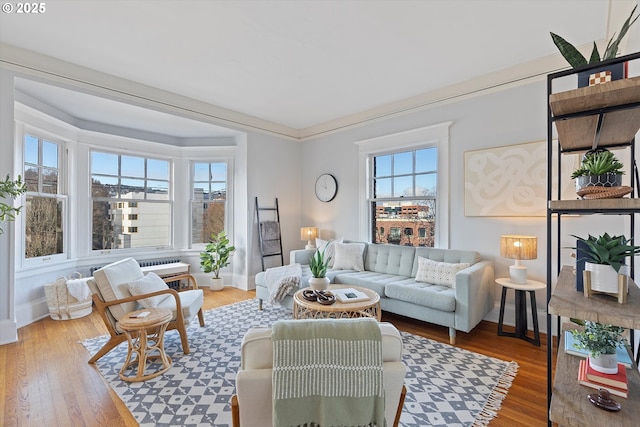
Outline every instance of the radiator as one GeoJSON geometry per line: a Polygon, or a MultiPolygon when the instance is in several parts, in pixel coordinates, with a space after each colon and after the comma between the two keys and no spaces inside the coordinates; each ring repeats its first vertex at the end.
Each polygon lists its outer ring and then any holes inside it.
{"type": "MultiPolygon", "coordinates": [[[[146,267],[181,262],[180,258],[173,257],[175,258],[160,258],[138,261],[140,267],[146,267]]],[[[97,270],[105,266],[101,265],[99,266],[95,266],[90,268],[90,274],[92,275],[97,270]]]]}

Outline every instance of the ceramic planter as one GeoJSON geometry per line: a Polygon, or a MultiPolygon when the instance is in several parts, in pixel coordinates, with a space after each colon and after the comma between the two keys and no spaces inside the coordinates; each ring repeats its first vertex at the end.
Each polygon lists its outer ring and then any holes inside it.
{"type": "Polygon", "coordinates": [[[210,279],[210,290],[214,291],[218,291],[223,289],[224,287],[224,282],[222,277],[217,278],[213,277],[211,278],[210,279]]]}
{"type": "Polygon", "coordinates": [[[592,262],[585,262],[585,270],[591,272],[591,289],[594,291],[610,293],[618,293],[618,273],[609,265],[590,263],[592,262]]]}
{"type": "Polygon", "coordinates": [[[617,187],[622,185],[622,174],[617,174],[607,173],[609,174],[595,175],[591,175],[581,176],[576,178],[576,192],[586,187],[594,186],[611,187],[617,187]]]}
{"type": "Polygon", "coordinates": [[[309,281],[309,285],[312,289],[317,291],[320,290],[325,290],[327,289],[330,282],[330,279],[326,277],[322,278],[310,278],[309,281]]]}
{"type": "Polygon", "coordinates": [[[589,356],[589,363],[592,368],[597,371],[606,374],[614,374],[618,372],[618,367],[617,356],[614,352],[613,354],[602,354],[596,357],[589,356]]]}

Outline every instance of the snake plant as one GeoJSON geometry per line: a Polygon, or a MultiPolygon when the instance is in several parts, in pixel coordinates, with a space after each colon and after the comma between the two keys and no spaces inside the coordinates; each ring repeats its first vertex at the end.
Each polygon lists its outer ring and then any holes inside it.
{"type": "Polygon", "coordinates": [[[570,43],[560,36],[552,32],[550,33],[553,41],[563,56],[574,69],[589,64],[593,64],[610,59],[615,58],[618,52],[619,45],[633,23],[637,20],[639,16],[633,17],[637,7],[636,5],[627,19],[624,23],[617,38],[615,32],[609,41],[601,59],[596,43],[593,43],[593,49],[589,61],[570,43]]]}

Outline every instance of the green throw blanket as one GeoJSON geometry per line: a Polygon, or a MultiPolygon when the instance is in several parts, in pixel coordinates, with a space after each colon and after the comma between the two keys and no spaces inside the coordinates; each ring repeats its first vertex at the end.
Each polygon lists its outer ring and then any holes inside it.
{"type": "Polygon", "coordinates": [[[355,319],[337,319],[289,320],[275,322],[272,329],[273,353],[273,427],[315,426],[322,427],[344,427],[385,426],[384,411],[384,392],[381,333],[377,321],[367,318],[355,319]]]}

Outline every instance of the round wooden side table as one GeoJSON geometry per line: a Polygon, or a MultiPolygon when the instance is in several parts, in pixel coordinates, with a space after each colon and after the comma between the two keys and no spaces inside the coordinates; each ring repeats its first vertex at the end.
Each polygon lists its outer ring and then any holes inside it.
{"type": "Polygon", "coordinates": [[[514,283],[508,278],[498,278],[495,282],[502,286],[502,290],[500,310],[498,326],[498,336],[507,336],[520,338],[540,347],[540,341],[535,293],[536,290],[546,289],[546,284],[538,281],[528,280],[526,284],[520,284],[514,283]],[[506,295],[508,289],[515,289],[515,332],[512,333],[503,331],[503,327],[504,311],[506,295]],[[530,295],[531,305],[531,312],[534,330],[534,338],[527,336],[528,325],[527,318],[527,308],[526,295],[527,291],[530,295]]]}
{"type": "Polygon", "coordinates": [[[142,309],[127,314],[119,320],[119,325],[126,335],[128,340],[128,354],[119,375],[122,380],[130,382],[143,381],[153,378],[165,372],[171,367],[172,361],[166,354],[164,348],[164,333],[173,316],[171,311],[167,309],[142,309]],[[162,367],[155,372],[145,374],[145,370],[148,359],[160,359],[162,367]],[[125,371],[134,364],[138,364],[135,376],[125,375],[125,371]],[[142,312],[150,313],[145,317],[137,317],[142,312]],[[158,351],[158,355],[150,355],[153,351],[158,351]]]}
{"type": "Polygon", "coordinates": [[[365,293],[369,298],[369,300],[363,301],[343,303],[337,300],[334,304],[328,305],[324,305],[314,301],[307,301],[302,295],[303,289],[296,292],[293,298],[293,319],[300,319],[335,318],[346,318],[371,317],[381,321],[380,297],[375,291],[361,287],[345,285],[329,285],[328,289],[329,291],[338,289],[351,288],[365,293]]]}

